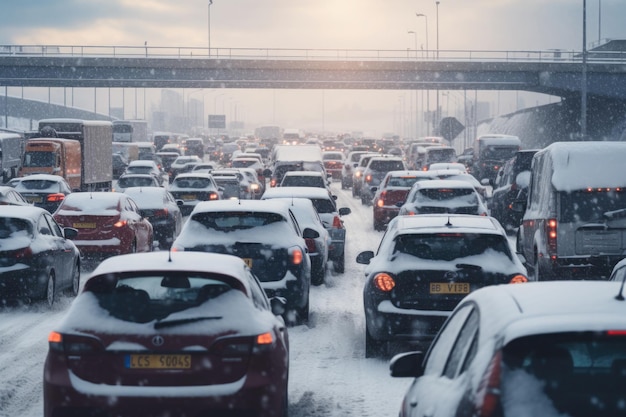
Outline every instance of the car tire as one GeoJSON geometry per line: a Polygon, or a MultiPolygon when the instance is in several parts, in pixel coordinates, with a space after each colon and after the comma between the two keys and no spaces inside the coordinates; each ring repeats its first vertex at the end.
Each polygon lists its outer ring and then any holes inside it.
{"type": "Polygon", "coordinates": [[[371,337],[368,329],[366,324],[365,335],[365,358],[378,358],[383,356],[385,352],[384,353],[386,342],[379,341],[371,337]]]}
{"type": "Polygon", "coordinates": [[[129,249],[129,253],[136,253],[137,251],[137,243],[135,239],[134,238],[129,249]]]}
{"type": "Polygon", "coordinates": [[[345,269],[345,253],[342,253],[339,258],[333,261],[333,267],[335,272],[340,273],[344,273],[345,269]]]}
{"type": "Polygon", "coordinates": [[[318,286],[323,284],[324,283],[325,275],[325,270],[324,266],[314,270],[312,270],[311,277],[311,284],[315,286],[318,286]]]}
{"type": "Polygon", "coordinates": [[[47,279],[46,286],[46,290],[43,297],[48,307],[53,307],[56,297],[56,284],[54,272],[50,271],[47,279]]]}
{"type": "Polygon", "coordinates": [[[81,274],[80,261],[77,261],[72,271],[71,280],[71,286],[65,291],[66,295],[71,296],[77,296],[79,291],[80,285],[80,276],[81,274]]]}
{"type": "Polygon", "coordinates": [[[545,279],[544,275],[542,272],[539,261],[539,256],[537,250],[535,250],[534,267],[534,272],[533,270],[535,281],[538,282],[544,279],[545,279]]]}
{"type": "Polygon", "coordinates": [[[307,299],[306,305],[302,307],[297,309],[296,312],[297,317],[296,318],[298,324],[304,324],[308,323],[309,319],[309,307],[310,303],[307,299]]]}

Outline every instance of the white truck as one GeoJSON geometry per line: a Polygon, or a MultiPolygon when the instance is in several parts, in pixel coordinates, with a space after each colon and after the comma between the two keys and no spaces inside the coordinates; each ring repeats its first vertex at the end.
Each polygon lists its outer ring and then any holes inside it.
{"type": "Polygon", "coordinates": [[[0,132],[0,175],[2,182],[6,184],[9,180],[18,176],[19,169],[20,169],[24,146],[23,147],[24,139],[21,135],[14,133],[10,133],[0,132]]]}
{"type": "Polygon", "coordinates": [[[81,180],[80,191],[111,191],[113,176],[112,169],[112,149],[113,137],[112,122],[102,121],[58,118],[60,119],[45,119],[39,121],[39,136],[44,137],[53,137],[79,140],[81,147],[81,180]]]}

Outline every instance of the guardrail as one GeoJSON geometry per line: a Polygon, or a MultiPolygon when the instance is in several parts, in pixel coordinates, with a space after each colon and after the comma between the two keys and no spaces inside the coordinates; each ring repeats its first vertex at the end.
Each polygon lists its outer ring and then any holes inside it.
{"type": "MultiPolygon", "coordinates": [[[[296,60],[359,61],[423,61],[427,62],[440,61],[517,62],[567,62],[580,63],[582,59],[582,51],[552,49],[544,50],[509,51],[469,50],[380,50],[358,49],[292,49],[270,48],[211,48],[189,47],[132,46],[36,45],[0,45],[0,56],[9,56],[82,57],[135,58],[191,59],[231,59],[296,60]]],[[[616,51],[607,51],[597,52],[587,51],[588,62],[605,63],[626,63],[626,52],[616,51]]]]}

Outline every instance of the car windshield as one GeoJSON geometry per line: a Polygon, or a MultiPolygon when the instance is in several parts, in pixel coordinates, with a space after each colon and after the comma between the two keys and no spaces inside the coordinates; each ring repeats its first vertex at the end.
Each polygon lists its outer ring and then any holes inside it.
{"type": "Polygon", "coordinates": [[[450,261],[455,259],[484,254],[488,252],[503,254],[512,260],[512,255],[508,243],[504,237],[499,235],[462,233],[438,233],[434,234],[402,234],[396,237],[393,253],[401,253],[411,255],[419,258],[433,260],[443,260],[450,261]]]}
{"type": "Polygon", "coordinates": [[[37,191],[56,192],[60,192],[60,186],[58,182],[50,180],[32,180],[24,179],[17,184],[16,189],[24,191],[37,191]]]}
{"type": "Polygon", "coordinates": [[[206,188],[211,186],[211,180],[208,178],[198,178],[188,177],[186,178],[176,178],[173,184],[175,187],[184,189],[185,188],[206,188]]]}
{"type": "Polygon", "coordinates": [[[152,186],[156,185],[153,177],[123,177],[118,180],[118,186],[122,188],[126,188],[140,186],[152,186]]]}
{"type": "Polygon", "coordinates": [[[515,146],[516,147],[504,146],[490,145],[483,148],[482,155],[483,159],[488,160],[492,160],[505,161],[513,157],[519,151],[519,147],[515,146]]]}
{"type": "Polygon", "coordinates": [[[409,188],[411,187],[421,178],[413,176],[409,176],[395,177],[395,176],[390,178],[387,184],[388,187],[396,187],[409,188]]]}
{"type": "Polygon", "coordinates": [[[226,232],[241,229],[248,229],[260,227],[287,221],[282,215],[276,213],[254,212],[204,212],[194,214],[191,219],[207,228],[226,232]]]}
{"type": "MultiPolygon", "coordinates": [[[[594,404],[621,404],[624,400],[623,382],[626,377],[626,337],[610,335],[606,332],[578,332],[576,333],[548,334],[524,337],[508,343],[503,350],[502,361],[504,365],[502,385],[502,394],[505,414],[520,406],[526,406],[525,402],[530,401],[545,404],[548,398],[553,407],[563,413],[573,417],[598,415],[594,404]]],[[[606,415],[621,415],[610,413],[606,415]]]]}
{"type": "Polygon", "coordinates": [[[419,190],[419,192],[415,194],[415,198],[414,202],[421,204],[442,203],[442,202],[474,205],[478,205],[478,195],[473,189],[463,188],[445,188],[429,189],[427,188],[419,190]]]}

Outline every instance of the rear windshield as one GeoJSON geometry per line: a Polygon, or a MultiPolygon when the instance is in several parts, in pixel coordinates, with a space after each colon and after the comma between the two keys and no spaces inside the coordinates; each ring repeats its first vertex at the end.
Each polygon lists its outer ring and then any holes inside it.
{"type": "Polygon", "coordinates": [[[19,190],[20,189],[34,191],[43,191],[43,190],[56,192],[60,191],[60,187],[58,182],[54,181],[44,180],[22,180],[17,184],[15,188],[19,190]]]}
{"type": "Polygon", "coordinates": [[[328,199],[311,199],[312,202],[314,206],[318,213],[323,214],[333,213],[337,210],[336,209],[335,203],[328,199]]]}
{"type": "Polygon", "coordinates": [[[428,159],[430,163],[451,162],[455,162],[456,158],[456,153],[454,149],[440,148],[433,148],[428,151],[428,159]]]}
{"type": "Polygon", "coordinates": [[[173,313],[194,307],[219,297],[234,289],[230,284],[217,276],[213,278],[178,272],[170,272],[163,274],[158,274],[123,277],[115,281],[92,283],[90,290],[95,294],[100,306],[114,317],[118,319],[131,322],[144,323],[156,320],[155,328],[162,328],[189,323],[195,320],[217,320],[221,317],[182,318],[177,320],[166,318],[173,313]]]}
{"type": "Polygon", "coordinates": [[[503,349],[502,402],[505,407],[505,415],[520,406],[526,408],[530,402],[534,405],[534,415],[556,415],[560,413],[573,417],[609,415],[624,415],[626,400],[624,385],[626,381],[626,336],[611,336],[606,332],[580,332],[576,333],[551,334],[526,337],[512,341],[503,349]]]}
{"type": "Polygon", "coordinates": [[[255,212],[206,212],[193,215],[192,220],[201,224],[207,228],[223,231],[229,231],[254,228],[269,225],[275,223],[286,222],[285,218],[279,214],[275,213],[255,212]]]}
{"type": "Polygon", "coordinates": [[[487,146],[482,150],[481,155],[481,159],[504,161],[514,157],[519,150],[519,146],[502,146],[490,145],[492,146],[487,146]]]}
{"type": "Polygon", "coordinates": [[[30,223],[22,219],[14,218],[0,218],[0,239],[4,239],[14,237],[16,233],[22,232],[28,235],[32,235],[32,228],[30,223]]]}
{"type": "Polygon", "coordinates": [[[211,186],[211,180],[207,178],[176,178],[173,185],[179,188],[206,188],[211,186]]]}
{"type": "Polygon", "coordinates": [[[369,164],[369,168],[372,170],[385,172],[404,169],[403,163],[400,161],[386,161],[374,160],[369,164]]]}
{"type": "Polygon", "coordinates": [[[463,188],[438,188],[436,189],[425,189],[419,190],[419,192],[415,194],[415,202],[423,203],[440,202],[446,202],[454,200],[461,200],[465,203],[474,205],[478,204],[477,194],[473,189],[463,188]]]}
{"type": "Polygon", "coordinates": [[[149,167],[135,166],[130,166],[126,168],[126,172],[128,173],[137,174],[149,174],[153,172],[153,168],[148,166],[149,167]]]}
{"type": "Polygon", "coordinates": [[[404,176],[402,177],[394,177],[390,178],[387,184],[388,187],[404,187],[409,188],[418,181],[418,179],[422,180],[423,179],[428,179],[426,178],[420,178],[413,176],[404,176]]]}
{"type": "Polygon", "coordinates": [[[450,261],[455,259],[482,254],[489,251],[506,255],[509,259],[513,259],[507,240],[503,236],[487,234],[451,233],[438,233],[436,234],[407,234],[397,236],[395,242],[394,253],[398,252],[410,255],[424,259],[433,259],[450,261]]]}
{"type": "Polygon", "coordinates": [[[118,185],[120,188],[139,187],[156,186],[154,179],[150,177],[123,177],[118,180],[118,185]]]}
{"type": "Polygon", "coordinates": [[[561,213],[561,221],[566,222],[588,222],[603,221],[610,217],[626,217],[626,191],[622,190],[600,191],[586,191],[564,192],[559,193],[561,213]]]}
{"type": "Polygon", "coordinates": [[[285,176],[281,182],[281,186],[291,186],[314,187],[325,187],[324,181],[321,177],[303,176],[285,176]]]}

